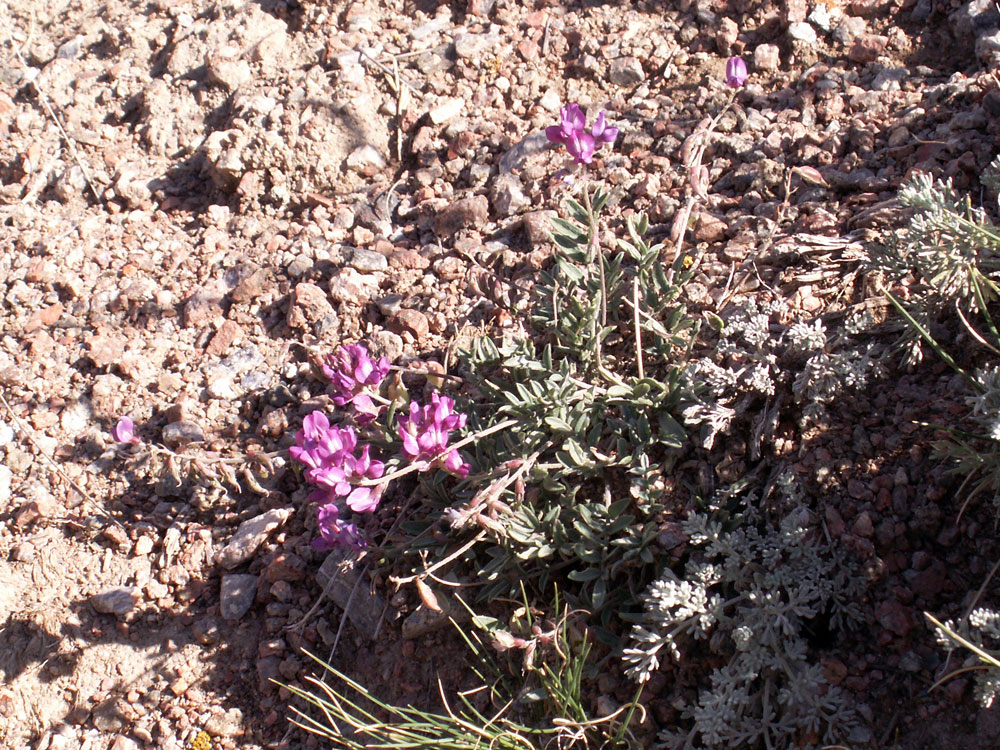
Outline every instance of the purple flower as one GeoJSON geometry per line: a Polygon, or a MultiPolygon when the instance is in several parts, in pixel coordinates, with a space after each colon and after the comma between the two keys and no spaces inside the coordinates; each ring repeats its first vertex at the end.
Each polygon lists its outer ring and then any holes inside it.
{"type": "Polygon", "coordinates": [[[746,63],[741,57],[733,56],[728,59],[725,70],[727,86],[734,88],[739,88],[743,86],[748,76],[748,72],[746,63]]]}
{"type": "Polygon", "coordinates": [[[577,103],[572,103],[560,110],[561,120],[560,125],[546,128],[546,136],[551,142],[564,143],[574,134],[581,132],[585,129],[585,116],[577,103]]]}
{"type": "Polygon", "coordinates": [[[402,451],[420,471],[426,471],[435,466],[462,478],[468,475],[470,467],[468,463],[463,462],[457,451],[447,449],[451,431],[463,428],[466,423],[466,415],[454,413],[454,402],[451,398],[434,393],[431,397],[431,403],[422,407],[411,401],[408,415],[400,416],[398,432],[403,444],[402,451]]]}
{"type": "Polygon", "coordinates": [[[377,388],[388,373],[391,364],[384,356],[375,362],[365,346],[358,344],[340,346],[335,354],[328,355],[322,366],[323,373],[331,382],[337,391],[333,399],[339,407],[353,402],[359,424],[368,424],[378,415],[378,410],[369,396],[362,393],[366,387],[377,388]]]}
{"type": "Polygon", "coordinates": [[[329,503],[320,506],[317,510],[317,515],[320,537],[312,542],[313,546],[320,551],[326,551],[335,546],[348,546],[358,548],[368,546],[354,524],[341,522],[339,518],[339,510],[335,504],[329,503]]]}
{"type": "Polygon", "coordinates": [[[132,419],[126,416],[120,418],[116,425],[111,431],[111,435],[112,439],[119,443],[126,443],[137,444],[142,441],[134,434],[134,424],[132,419]]]}
{"type": "Polygon", "coordinates": [[[617,127],[607,126],[605,118],[605,112],[602,110],[599,114],[591,130],[591,133],[595,139],[607,143],[613,143],[617,138],[619,131],[617,127]]]}
{"type": "Polygon", "coordinates": [[[303,420],[303,428],[295,435],[296,445],[289,448],[290,457],[307,466],[306,477],[309,482],[318,486],[334,498],[343,498],[348,506],[359,512],[371,512],[376,509],[385,485],[360,485],[360,481],[379,479],[384,475],[384,463],[371,458],[369,445],[362,446],[360,455],[355,455],[357,446],[357,435],[352,427],[330,426],[328,418],[321,411],[315,411],[303,420]]]}
{"type": "Polygon", "coordinates": [[[585,116],[577,103],[572,103],[560,110],[561,119],[560,124],[546,128],[546,136],[550,142],[564,144],[567,150],[577,163],[591,163],[596,149],[605,143],[613,143],[618,135],[618,128],[608,127],[603,110],[599,115],[592,128],[590,133],[586,133],[585,116]]]}

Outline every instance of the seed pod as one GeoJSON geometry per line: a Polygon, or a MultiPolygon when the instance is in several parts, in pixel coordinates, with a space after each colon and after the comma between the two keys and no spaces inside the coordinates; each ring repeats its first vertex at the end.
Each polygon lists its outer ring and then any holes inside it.
{"type": "Polygon", "coordinates": [[[431,610],[440,613],[444,613],[440,605],[436,596],[427,584],[424,583],[423,580],[418,578],[415,582],[418,593],[424,605],[431,610]]]}

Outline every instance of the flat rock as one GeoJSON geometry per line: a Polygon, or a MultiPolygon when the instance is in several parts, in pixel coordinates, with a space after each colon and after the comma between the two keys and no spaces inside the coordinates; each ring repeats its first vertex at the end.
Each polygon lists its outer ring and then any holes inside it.
{"type": "Polygon", "coordinates": [[[296,285],[292,293],[286,319],[287,324],[292,328],[307,328],[327,315],[333,314],[333,308],[328,300],[328,295],[318,286],[304,281],[296,285]]]}
{"type": "Polygon", "coordinates": [[[177,446],[188,443],[204,441],[204,432],[202,428],[199,424],[192,421],[183,420],[166,425],[163,429],[161,435],[163,442],[169,446],[177,446]]]}
{"type": "Polygon", "coordinates": [[[316,574],[317,581],[331,600],[341,608],[360,634],[369,638],[374,634],[385,609],[385,602],[378,594],[372,593],[369,581],[360,578],[358,552],[350,548],[334,548],[328,554],[316,574]]]}
{"type": "Polygon", "coordinates": [[[484,195],[479,195],[461,199],[450,204],[436,215],[434,221],[434,230],[437,235],[444,238],[450,238],[462,230],[470,228],[480,229],[487,221],[489,209],[489,201],[484,195]]]}
{"type": "Polygon", "coordinates": [[[362,248],[356,248],[352,254],[350,263],[352,267],[362,272],[374,272],[387,270],[388,265],[388,259],[382,254],[375,251],[362,248]]]}
{"type": "Polygon", "coordinates": [[[220,612],[223,618],[230,620],[239,620],[248,612],[253,603],[256,596],[257,584],[257,576],[248,574],[225,574],[222,578],[220,596],[220,612]]]}
{"type": "Polygon", "coordinates": [[[641,62],[638,58],[630,56],[617,58],[611,63],[608,76],[611,83],[620,86],[632,86],[642,82],[645,78],[645,74],[641,62]]]}
{"type": "Polygon", "coordinates": [[[217,553],[215,559],[216,563],[227,569],[231,569],[251,558],[258,548],[272,532],[284,523],[291,516],[292,508],[279,508],[274,509],[243,522],[227,545],[217,553]]]}
{"type": "Polygon", "coordinates": [[[342,268],[333,274],[329,282],[329,293],[330,299],[337,303],[356,304],[364,304],[378,292],[379,286],[378,279],[374,276],[360,273],[355,268],[342,268]]]}
{"type": "Polygon", "coordinates": [[[515,174],[511,173],[499,175],[491,187],[491,196],[493,204],[498,213],[504,216],[510,216],[531,204],[530,199],[525,196],[521,182],[515,174]]]}
{"type": "Polygon", "coordinates": [[[137,589],[130,587],[113,587],[95,595],[90,598],[91,605],[98,613],[111,614],[121,617],[134,609],[140,595],[137,589]]]}

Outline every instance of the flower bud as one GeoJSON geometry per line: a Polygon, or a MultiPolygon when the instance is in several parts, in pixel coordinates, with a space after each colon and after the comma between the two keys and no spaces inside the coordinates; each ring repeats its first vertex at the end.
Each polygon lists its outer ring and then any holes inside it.
{"type": "Polygon", "coordinates": [[[743,86],[747,78],[748,74],[747,66],[745,62],[741,57],[733,56],[727,61],[725,73],[727,85],[733,88],[739,88],[743,86]]]}

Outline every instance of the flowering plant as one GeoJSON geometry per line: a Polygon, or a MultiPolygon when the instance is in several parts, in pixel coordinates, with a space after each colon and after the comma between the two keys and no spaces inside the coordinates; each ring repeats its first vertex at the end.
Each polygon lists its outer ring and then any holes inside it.
{"type": "Polygon", "coordinates": [[[411,402],[408,415],[400,416],[398,434],[402,441],[402,451],[417,469],[422,472],[434,467],[440,468],[463,479],[469,474],[470,465],[463,461],[457,451],[447,449],[451,430],[464,428],[467,415],[454,413],[454,403],[451,398],[434,393],[431,397],[431,404],[421,407],[411,402]]]}
{"type": "Polygon", "coordinates": [[[590,132],[586,132],[585,116],[578,103],[572,103],[561,109],[561,124],[546,128],[546,135],[550,142],[564,144],[576,163],[591,163],[596,149],[605,143],[614,143],[620,130],[607,124],[604,111],[600,112],[590,132]]]}
{"type": "Polygon", "coordinates": [[[335,354],[328,355],[321,366],[324,375],[329,379],[338,392],[333,398],[335,405],[344,406],[349,403],[353,404],[358,423],[362,425],[369,423],[378,416],[379,410],[366,390],[377,389],[388,373],[391,365],[384,356],[377,361],[373,360],[364,346],[359,344],[342,345],[335,354]]]}
{"type": "Polygon", "coordinates": [[[130,417],[126,416],[120,418],[111,432],[112,439],[119,443],[125,443],[138,444],[142,442],[134,433],[134,422],[130,417]]]}
{"type": "MultiPolygon", "coordinates": [[[[466,415],[455,412],[453,399],[433,392],[430,404],[422,406],[412,401],[407,412],[399,417],[397,433],[402,442],[401,453],[411,466],[386,476],[384,462],[372,457],[370,444],[359,445],[358,434],[353,427],[332,425],[326,414],[317,410],[306,416],[295,438],[296,444],[288,449],[290,457],[306,467],[305,478],[318,489],[309,497],[317,503],[320,538],[313,543],[319,550],[326,550],[337,544],[364,546],[365,542],[355,525],[341,520],[341,502],[354,512],[367,513],[376,511],[388,481],[410,471],[424,472],[436,467],[463,478],[468,475],[470,467],[454,448],[448,448],[451,432],[466,426],[466,415]]],[[[379,417],[380,411],[366,390],[378,388],[391,366],[385,358],[375,361],[362,344],[342,346],[336,353],[325,357],[322,370],[337,391],[332,401],[338,406],[353,405],[356,422],[363,428],[379,417]]]]}

